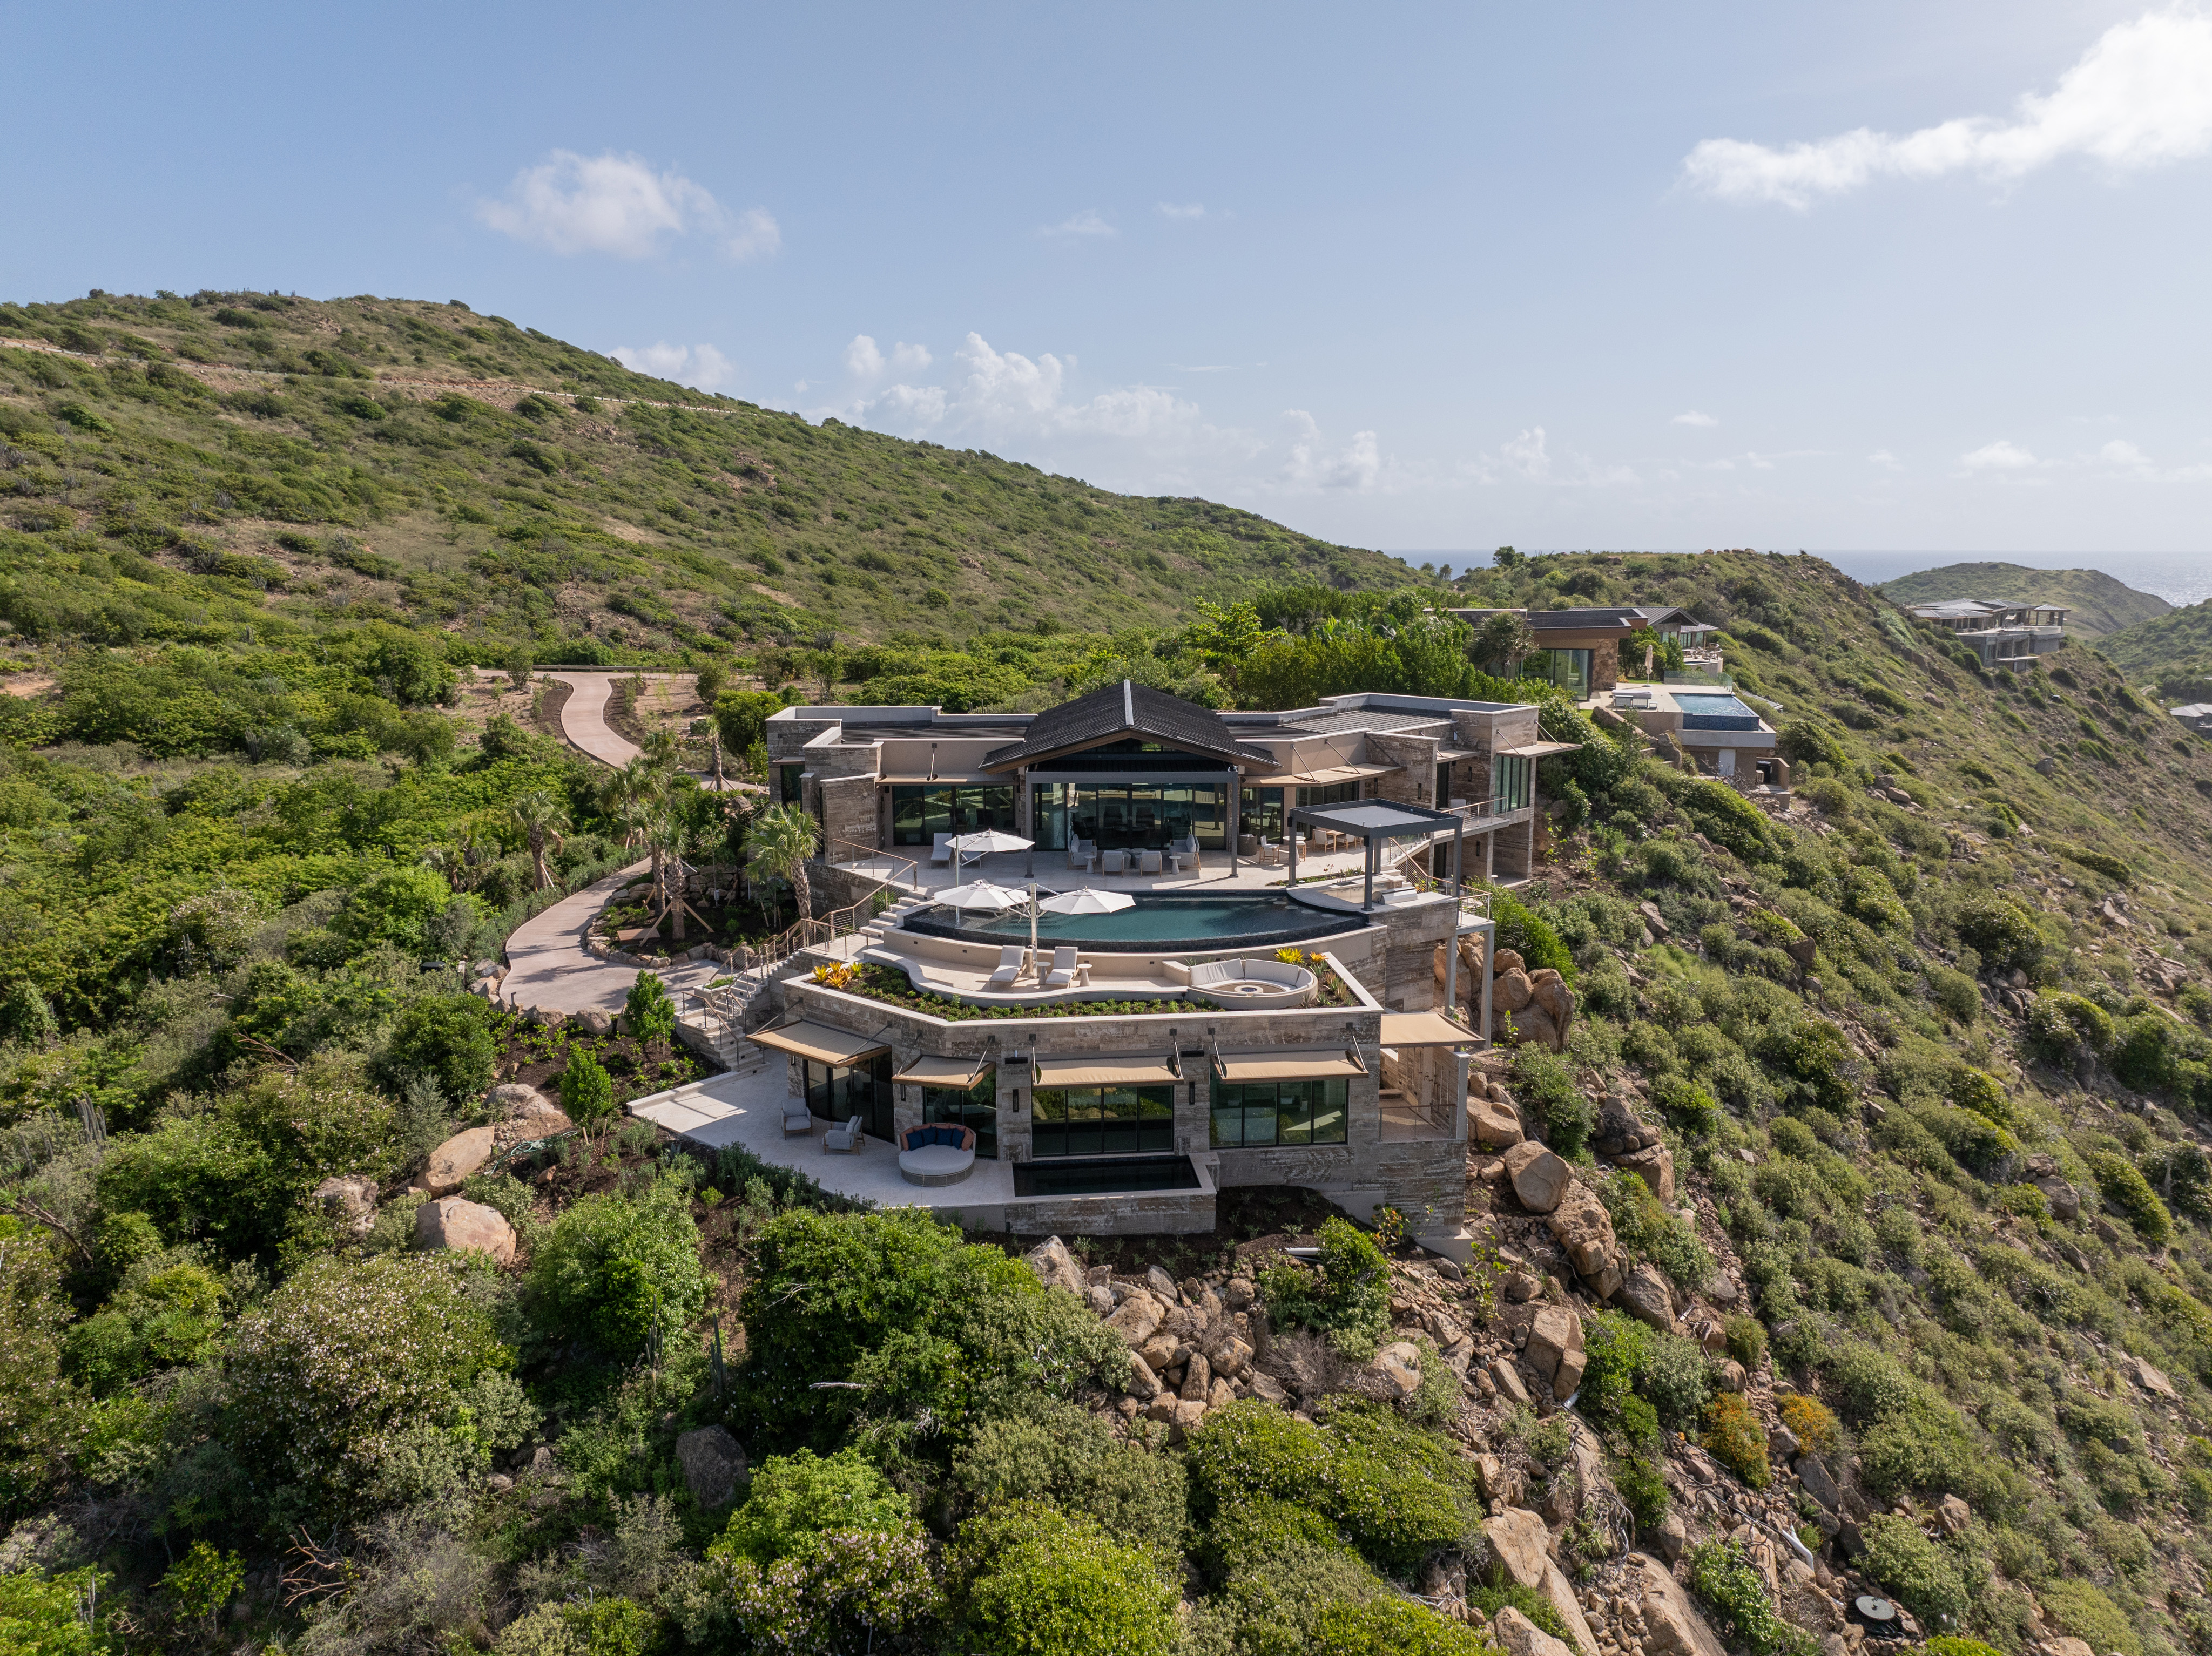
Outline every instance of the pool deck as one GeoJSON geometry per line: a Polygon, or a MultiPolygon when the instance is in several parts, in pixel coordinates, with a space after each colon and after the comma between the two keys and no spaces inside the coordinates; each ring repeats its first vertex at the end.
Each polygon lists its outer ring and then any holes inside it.
{"type": "MultiPolygon", "coordinates": [[[[1031,877],[1049,891],[1060,892],[1083,887],[1133,894],[1202,895],[1280,892],[1287,889],[1288,863],[1268,867],[1244,859],[1232,873],[1226,853],[1206,852],[1203,869],[1182,873],[1106,873],[1069,867],[1066,852],[1042,850],[1034,852],[1005,852],[963,859],[957,876],[949,864],[932,864],[925,854],[920,861],[886,854],[838,859],[834,866],[927,894],[963,883],[983,881],[1011,888],[1024,887],[1031,877]]],[[[1297,866],[1302,886],[1315,877],[1351,877],[1364,872],[1364,852],[1358,848],[1299,856],[1297,866]]],[[[1479,883],[1481,864],[1475,834],[1503,823],[1503,818],[1468,824],[1470,883],[1479,883]]],[[[1438,842],[1449,845],[1450,835],[1443,834],[1438,842]]]]}
{"type": "Polygon", "coordinates": [[[661,1126],[682,1140],[713,1150],[736,1144],[772,1163],[800,1171],[832,1192],[889,1207],[912,1206],[946,1214],[1001,1206],[1015,1198],[1011,1162],[977,1158],[969,1176],[955,1185],[924,1187],[908,1183],[899,1172],[895,1145],[864,1137],[860,1150],[848,1154],[824,1150],[823,1136],[828,1124],[815,1120],[808,1135],[782,1133],[781,1114],[789,1090],[785,1065],[776,1063],[750,1073],[721,1075],[635,1101],[627,1107],[628,1113],[661,1126]]]}

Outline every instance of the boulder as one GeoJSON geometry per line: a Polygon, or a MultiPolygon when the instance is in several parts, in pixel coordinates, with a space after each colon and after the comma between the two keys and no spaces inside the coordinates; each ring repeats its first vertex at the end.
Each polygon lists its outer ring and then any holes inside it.
{"type": "Polygon", "coordinates": [[[1047,1289],[1061,1288],[1082,1297],[1089,1286],[1082,1267],[1057,1235],[1051,1236],[1027,1254],[1024,1259],[1047,1289]]]}
{"type": "Polygon", "coordinates": [[[1618,1168],[1641,1179],[1662,1204],[1673,1202],[1676,1187],[1675,1168],[1671,1151],[1662,1144],[1655,1144],[1615,1157],[1615,1163],[1618,1168]]]}
{"type": "Polygon", "coordinates": [[[1180,1301],[1181,1291],[1174,1279],[1161,1267],[1155,1265],[1149,1268],[1146,1275],[1146,1284],[1150,1291],[1160,1302],[1163,1307],[1173,1307],[1180,1301]]]}
{"type": "Polygon", "coordinates": [[[1170,1440],[1171,1443],[1179,1444],[1187,1441],[1188,1435],[1200,1425],[1206,1411],[1206,1404],[1203,1401],[1179,1400],[1175,1404],[1170,1422],[1170,1440]]]}
{"type": "Polygon", "coordinates": [[[2073,1637],[2055,1637],[2044,1641],[2039,1647],[2045,1656],[2096,1656],[2094,1647],[2085,1641],[2073,1637]]]}
{"type": "Polygon", "coordinates": [[[1147,1292],[1132,1289],[1106,1321],[1133,1350],[1142,1348],[1159,1327],[1164,1313],[1161,1306],[1147,1292]]]}
{"type": "Polygon", "coordinates": [[[518,1083],[507,1083],[492,1086],[486,1096],[486,1102],[495,1117],[502,1119],[519,1113],[526,1107],[550,1103],[546,1096],[535,1087],[518,1083]]]}
{"type": "Polygon", "coordinates": [[[1255,1371],[1250,1376],[1249,1386],[1251,1395],[1279,1406],[1288,1400],[1288,1393],[1285,1387],[1272,1376],[1262,1371],[1255,1371]]]}
{"type": "Polygon", "coordinates": [[[1209,1362],[1215,1374],[1233,1380],[1240,1379],[1249,1371],[1254,1355],[1252,1347],[1241,1339],[1231,1335],[1218,1343],[1209,1353],[1209,1362]]]}
{"type": "Polygon", "coordinates": [[[1185,1402],[1204,1403],[1209,1398],[1212,1380],[1211,1366],[1203,1354],[1194,1352],[1188,1358],[1184,1377],[1178,1392],[1179,1398],[1185,1402]]]}
{"type": "Polygon", "coordinates": [[[2069,1222],[2080,1216],[2081,1199],[2077,1189],[2069,1181],[2052,1174],[2032,1181],[2045,1197],[2054,1218],[2069,1222]]]}
{"type": "Polygon", "coordinates": [[[1515,1271],[1504,1276],[1501,1286],[1504,1299],[1510,1303],[1524,1303],[1541,1291],[1543,1284],[1540,1279],[1525,1271],[1515,1271]]]}
{"type": "Polygon", "coordinates": [[[1500,1357],[1493,1362],[1485,1372],[1488,1374],[1498,1392],[1509,1403],[1525,1407],[1531,1402],[1529,1394],[1515,1363],[1509,1358],[1500,1357]]]}
{"type": "Polygon", "coordinates": [[[1237,1393],[1235,1387],[1224,1379],[1216,1375],[1211,1386],[1206,1400],[1206,1409],[1209,1413],[1227,1408],[1237,1399],[1237,1393]]]}
{"type": "Polygon", "coordinates": [[[1667,1563],[1670,1566],[1679,1560],[1687,1545],[1687,1530],[1686,1522],[1679,1512],[1670,1512],[1662,1520],[1652,1538],[1667,1563]]]}
{"type": "MultiPolygon", "coordinates": [[[[1547,1305],[1538,1310],[1530,1325],[1522,1356],[1539,1378],[1553,1386],[1555,1395],[1566,1395],[1557,1386],[1556,1377],[1563,1358],[1569,1353],[1580,1354],[1583,1348],[1583,1331],[1579,1315],[1565,1307],[1547,1305]]],[[[1581,1377],[1578,1366],[1574,1378],[1581,1377]]]]}
{"type": "Polygon", "coordinates": [[[1722,1360],[1715,1372],[1715,1378],[1721,1390],[1741,1394],[1745,1389],[1747,1380],[1747,1371],[1741,1363],[1731,1358],[1722,1360]]]}
{"type": "Polygon", "coordinates": [[[1507,1102],[1470,1094],[1468,1105],[1470,1136],[1483,1148],[1504,1150],[1522,1143],[1525,1137],[1517,1112],[1507,1102]]]}
{"type": "Polygon", "coordinates": [[[433,1196],[446,1196],[459,1189],[465,1180],[480,1169],[495,1150],[495,1133],[490,1126],[469,1129],[445,1141],[432,1152],[423,1177],[424,1186],[433,1196]]]}
{"type": "Polygon", "coordinates": [[[678,1435],[674,1450],[690,1492],[701,1508],[710,1511],[732,1504],[747,1470],[747,1457],[737,1440],[726,1428],[717,1425],[696,1429],[678,1435]]]}
{"type": "Polygon", "coordinates": [[[1625,1307],[1641,1321],[1662,1332],[1674,1331],[1675,1321],[1671,1288],[1662,1273],[1649,1262],[1638,1264],[1627,1271],[1618,1294],[1625,1307]]]}
{"type": "Polygon", "coordinates": [[[1561,1032],[1565,1032],[1571,1026],[1577,1003],[1573,993],[1556,970],[1543,968],[1529,975],[1533,1005],[1545,1012],[1561,1032]]]}
{"type": "Polygon", "coordinates": [[[1147,1403],[1158,1396],[1164,1388],[1152,1368],[1139,1354],[1131,1353],[1129,1378],[1126,1389],[1129,1394],[1147,1403]]]}
{"type": "Polygon", "coordinates": [[[1516,1035],[1522,1044],[1557,1052],[1565,1051],[1565,1034],[1544,1009],[1533,1004],[1510,1016],[1516,1035]]]}
{"type": "Polygon", "coordinates": [[[1529,1007],[1534,998],[1533,986],[1527,974],[1517,968],[1501,974],[1495,980],[1492,992],[1493,1009],[1518,1014],[1529,1007]]]}
{"type": "Polygon", "coordinates": [[[1567,1645],[1537,1629],[1522,1612],[1509,1604],[1500,1610],[1492,1624],[1498,1642],[1510,1656],[1576,1656],[1567,1645]]]}
{"type": "Polygon", "coordinates": [[[1537,1142],[1525,1141],[1512,1146],[1504,1155],[1506,1171],[1522,1205],[1533,1213],[1549,1214],[1558,1208],[1571,1181],[1571,1170],[1565,1162],[1537,1142]]]}
{"type": "MultiPolygon", "coordinates": [[[[1481,1526],[1493,1568],[1517,1586],[1533,1589],[1540,1588],[1550,1561],[1551,1534],[1541,1518],[1534,1512],[1510,1507],[1497,1516],[1486,1520],[1481,1526]]],[[[1586,1648],[1595,1651],[1594,1641],[1586,1648]]]]}
{"type": "Polygon", "coordinates": [[[1525,961],[1518,952],[1510,948],[1498,950],[1492,964],[1493,974],[1499,975],[1514,971],[1525,971],[1525,961]]]}
{"type": "Polygon", "coordinates": [[[316,1206],[333,1220],[341,1235],[354,1240],[366,1235],[374,1224],[379,1189],[375,1180],[360,1174],[328,1178],[314,1187],[310,1196],[316,1206]]]}
{"type": "Polygon", "coordinates": [[[2134,1380],[2143,1389],[2165,1398],[2178,1400],[2179,1394],[2169,1379],[2162,1371],[2139,1356],[2130,1359],[2134,1380]]]}
{"type": "Polygon", "coordinates": [[[1375,1358],[1374,1367],[1401,1399],[1412,1397],[1419,1389],[1423,1379],[1421,1355],[1418,1348],[1409,1342],[1397,1341],[1383,1346],[1375,1358]]]}
{"type": "MultiPolygon", "coordinates": [[[[1554,1240],[1562,1246],[1577,1272],[1595,1286],[1610,1276],[1617,1287],[1620,1247],[1608,1214],[1594,1192],[1583,1185],[1571,1183],[1556,1208],[1548,1215],[1547,1226],[1554,1240]]],[[[1600,1297],[1609,1297],[1612,1289],[1607,1288],[1600,1297]]]]}
{"type": "Polygon", "coordinates": [[[504,1217],[493,1208],[448,1196],[426,1203],[416,1212],[415,1244],[419,1248],[432,1251],[470,1250],[486,1253],[501,1266],[512,1263],[515,1250],[515,1234],[504,1217]]]}
{"type": "Polygon", "coordinates": [[[1563,1401],[1573,1396],[1578,1389],[1587,1366],[1586,1353],[1581,1350],[1573,1350],[1562,1354],[1553,1377],[1553,1396],[1563,1401]]]}
{"type": "Polygon", "coordinates": [[[1938,1502],[1936,1517],[1938,1525],[1946,1535],[1955,1538],[1964,1532],[1972,1521],[1972,1514],[1969,1504],[1957,1495],[1946,1494],[1938,1502]]]}
{"type": "Polygon", "coordinates": [[[1643,1589],[1640,1606],[1644,1623],[1646,1651],[1653,1656],[1727,1656],[1727,1649],[1695,1607],[1669,1568],[1647,1555],[1635,1554],[1628,1562],[1640,1572],[1643,1589]]]}
{"type": "Polygon", "coordinates": [[[1102,1285],[1091,1284],[1084,1289],[1083,1296],[1086,1304],[1095,1315],[1103,1320],[1109,1317],[1115,1307],[1111,1289],[1102,1285]]]}
{"type": "Polygon", "coordinates": [[[1581,1608],[1571,1582],[1557,1563],[1547,1558],[1543,1579],[1537,1586],[1551,1604],[1582,1651],[1595,1652],[1601,1648],[1581,1608]]]}
{"type": "Polygon", "coordinates": [[[594,1039],[604,1039],[612,1036],[616,1022],[611,1014],[599,1010],[587,1010],[575,1015],[575,1022],[584,1035],[594,1039]]]}

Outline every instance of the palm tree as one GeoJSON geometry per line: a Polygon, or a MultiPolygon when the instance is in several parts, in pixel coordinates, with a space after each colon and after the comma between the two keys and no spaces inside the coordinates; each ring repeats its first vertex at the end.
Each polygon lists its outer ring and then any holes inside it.
{"type": "Polygon", "coordinates": [[[509,805],[508,818],[522,836],[533,860],[534,889],[544,890],[553,883],[547,861],[549,852],[560,846],[570,824],[566,805],[550,792],[541,789],[519,795],[509,805]]]}
{"type": "Polygon", "coordinates": [[[817,824],[801,805],[785,804],[766,808],[752,821],[748,838],[748,860],[769,877],[787,879],[793,887],[799,915],[802,920],[811,916],[811,889],[805,866],[818,841],[817,824]]]}
{"type": "Polygon", "coordinates": [[[646,733],[640,745],[641,758],[653,771],[665,774],[679,770],[681,763],[680,746],[676,737],[665,730],[657,729],[646,733]]]}

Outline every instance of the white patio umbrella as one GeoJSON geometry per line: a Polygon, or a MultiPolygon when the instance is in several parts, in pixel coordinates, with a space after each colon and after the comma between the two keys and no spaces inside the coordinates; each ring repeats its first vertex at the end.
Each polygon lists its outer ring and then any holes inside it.
{"type": "Polygon", "coordinates": [[[1037,949],[1037,914],[1039,910],[1064,914],[1090,914],[1115,912],[1134,906],[1135,897],[1127,894],[1083,887],[1036,901],[1034,883],[1030,886],[1031,906],[1031,954],[1037,949]]]}
{"type": "Polygon", "coordinates": [[[961,910],[971,907],[1002,911],[1017,906],[1024,901],[1024,892],[997,885],[987,881],[977,881],[948,889],[934,894],[936,901],[961,910]]]}
{"type": "Polygon", "coordinates": [[[947,842],[955,854],[955,868],[961,855],[983,856],[994,852],[1027,850],[1032,846],[1034,841],[994,829],[979,831],[954,837],[947,842]]]}

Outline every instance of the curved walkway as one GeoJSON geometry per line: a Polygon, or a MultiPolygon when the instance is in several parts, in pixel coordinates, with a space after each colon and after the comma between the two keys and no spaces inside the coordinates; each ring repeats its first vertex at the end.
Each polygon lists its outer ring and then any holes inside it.
{"type": "MultiPolygon", "coordinates": [[[[590,954],[586,943],[589,925],[614,894],[650,865],[642,860],[569,895],[525,923],[508,937],[505,950],[510,969],[501,985],[501,998],[518,1009],[539,1008],[568,1013],[593,1010],[613,1013],[620,1010],[641,968],[609,962],[590,954]]],[[[678,963],[658,972],[672,993],[704,986],[726,969],[710,959],[678,963]]]]}
{"type": "Polygon", "coordinates": [[[605,719],[614,679],[620,675],[611,672],[551,671],[544,676],[569,686],[571,693],[561,708],[561,725],[568,741],[585,755],[618,769],[640,755],[640,749],[612,729],[605,719]]]}

